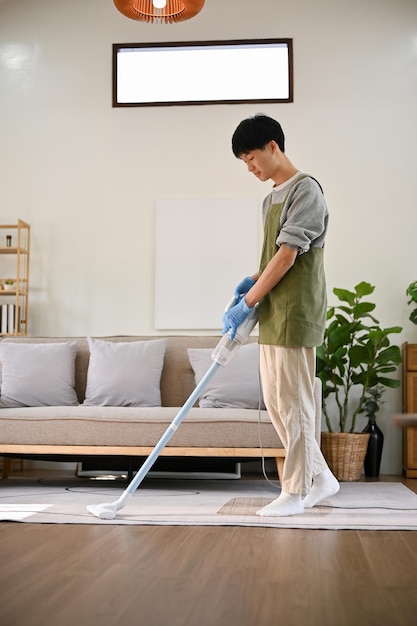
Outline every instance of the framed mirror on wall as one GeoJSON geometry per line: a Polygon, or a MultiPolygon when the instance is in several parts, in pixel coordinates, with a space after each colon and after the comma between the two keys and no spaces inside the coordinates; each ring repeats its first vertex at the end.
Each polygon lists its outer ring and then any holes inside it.
{"type": "Polygon", "coordinates": [[[113,44],[112,83],[113,107],[128,107],[250,103],[284,103],[293,101],[293,54],[292,39],[248,39],[242,40],[192,42],[169,42],[130,44],[113,44]]]}

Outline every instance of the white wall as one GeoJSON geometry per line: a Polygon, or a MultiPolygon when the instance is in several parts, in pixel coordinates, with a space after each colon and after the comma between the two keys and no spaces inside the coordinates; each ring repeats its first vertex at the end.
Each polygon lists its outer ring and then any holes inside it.
{"type": "MultiPolygon", "coordinates": [[[[30,326],[31,335],[60,335],[156,333],[153,323],[154,257],[154,205],[158,196],[257,194],[260,202],[271,186],[248,175],[230,151],[230,138],[239,121],[260,110],[281,120],[287,136],[287,153],[296,166],[315,175],[322,183],[332,216],[325,255],[330,299],[333,286],[349,288],[364,279],[376,285],[377,316],[384,326],[399,324],[405,328],[398,341],[417,341],[417,328],[409,322],[405,287],[417,277],[415,147],[417,143],[417,5],[415,0],[328,0],[283,2],[279,0],[209,0],[197,18],[181,24],[155,25],[135,23],[118,13],[111,0],[53,0],[8,0],[0,4],[0,221],[27,220],[32,226],[30,326]],[[248,38],[292,37],[294,42],[294,104],[244,105],[111,109],[111,43],[248,38]]],[[[386,437],[382,471],[400,472],[401,434],[390,425],[388,415],[401,409],[400,391],[387,392],[379,420],[386,437]]],[[[213,281],[221,273],[213,250],[213,281]]],[[[239,229],[230,235],[232,244],[239,246],[239,229]]]]}

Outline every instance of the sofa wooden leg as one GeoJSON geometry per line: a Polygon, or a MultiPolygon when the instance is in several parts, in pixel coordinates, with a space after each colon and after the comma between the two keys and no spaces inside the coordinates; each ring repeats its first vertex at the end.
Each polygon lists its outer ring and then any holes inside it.
{"type": "Polygon", "coordinates": [[[282,484],[282,480],[283,472],[285,457],[276,457],[276,462],[278,474],[278,477],[281,484],[282,484]]]}

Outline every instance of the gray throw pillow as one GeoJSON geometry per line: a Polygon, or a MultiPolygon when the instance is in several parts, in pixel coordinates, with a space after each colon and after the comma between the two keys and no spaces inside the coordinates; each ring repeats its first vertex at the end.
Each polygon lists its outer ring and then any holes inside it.
{"type": "Polygon", "coordinates": [[[2,362],[2,374],[0,407],[6,408],[26,406],[63,406],[79,404],[74,387],[75,381],[75,361],[77,349],[77,342],[45,343],[34,343],[0,342],[0,358],[2,362]]]}
{"type": "Polygon", "coordinates": [[[156,340],[124,342],[120,341],[114,342],[88,337],[90,356],[84,405],[103,406],[144,406],[148,407],[161,405],[160,382],[166,346],[166,339],[156,340]]]}
{"type": "MultiPolygon", "coordinates": [[[[257,409],[260,401],[260,408],[265,408],[260,388],[259,365],[259,344],[251,343],[241,347],[228,366],[219,368],[200,396],[199,406],[206,408],[240,408],[257,409]]],[[[200,349],[188,348],[190,363],[195,373],[196,385],[200,382],[212,363],[211,356],[213,349],[200,349]]]]}

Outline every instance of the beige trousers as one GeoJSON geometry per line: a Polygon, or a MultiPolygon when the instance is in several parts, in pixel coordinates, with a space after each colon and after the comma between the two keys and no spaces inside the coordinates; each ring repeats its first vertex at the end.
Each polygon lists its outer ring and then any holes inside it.
{"type": "Polygon", "coordinates": [[[315,365],[315,348],[296,347],[292,348],[260,344],[260,368],[264,400],[269,416],[286,451],[281,488],[286,493],[305,495],[310,492],[313,477],[322,472],[328,467],[315,437],[315,412],[314,389],[315,365]]]}

